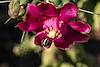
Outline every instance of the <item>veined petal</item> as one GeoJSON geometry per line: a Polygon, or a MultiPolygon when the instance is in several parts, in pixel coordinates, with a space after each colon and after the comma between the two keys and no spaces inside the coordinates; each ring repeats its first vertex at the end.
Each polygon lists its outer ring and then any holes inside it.
{"type": "Polygon", "coordinates": [[[25,32],[31,31],[29,29],[30,25],[26,22],[21,22],[16,25],[20,28],[18,29],[21,29],[23,31],[27,31],[25,32]]]}
{"type": "Polygon", "coordinates": [[[62,36],[65,40],[70,41],[81,43],[87,42],[89,38],[89,36],[85,34],[83,34],[75,30],[69,26],[68,27],[64,34],[62,34],[62,36]]]}
{"type": "Polygon", "coordinates": [[[89,35],[80,34],[80,33],[76,35],[74,39],[74,42],[79,43],[83,43],[88,42],[89,39],[89,35]]]}
{"type": "Polygon", "coordinates": [[[78,10],[77,6],[73,3],[70,2],[70,3],[65,4],[64,7],[62,7],[61,11],[60,16],[63,21],[67,22],[72,19],[77,17],[78,10]]]}
{"type": "Polygon", "coordinates": [[[34,22],[38,22],[42,21],[47,18],[48,17],[46,17],[40,14],[42,13],[40,12],[37,5],[33,4],[28,4],[26,13],[25,20],[27,22],[33,21],[34,22]]]}
{"type": "Polygon", "coordinates": [[[42,22],[38,22],[34,23],[36,22],[31,23],[30,21],[30,29],[32,29],[32,32],[36,33],[40,32],[44,30],[43,27],[43,23],[42,22]]]}
{"type": "Polygon", "coordinates": [[[41,15],[50,17],[55,16],[57,16],[56,9],[54,6],[54,5],[47,3],[40,3],[38,6],[38,10],[40,11],[41,15]]]}
{"type": "Polygon", "coordinates": [[[41,23],[31,23],[32,21],[28,22],[22,22],[18,23],[18,27],[23,31],[30,32],[35,32],[35,33],[39,32],[43,30],[42,25],[41,23]]]}
{"type": "Polygon", "coordinates": [[[69,29],[69,25],[65,23],[62,23],[60,29],[61,34],[64,36],[66,36],[68,33],[69,29]]]}
{"type": "Polygon", "coordinates": [[[28,4],[27,9],[26,18],[40,18],[41,16],[39,11],[36,5],[34,4],[28,4]]]}
{"type": "Polygon", "coordinates": [[[55,46],[60,49],[62,49],[65,50],[63,49],[70,47],[68,46],[74,42],[65,41],[63,38],[57,38],[55,39],[54,40],[55,46]]]}
{"type": "Polygon", "coordinates": [[[58,18],[57,17],[53,17],[48,19],[47,19],[44,21],[43,28],[47,29],[48,28],[52,27],[54,29],[58,29],[58,18]]]}
{"type": "Polygon", "coordinates": [[[70,22],[69,25],[75,30],[83,34],[89,33],[91,30],[91,28],[89,24],[83,21],[78,21],[74,22],[70,22]]]}
{"type": "Polygon", "coordinates": [[[35,44],[40,46],[43,47],[42,45],[42,41],[47,38],[47,34],[46,33],[42,31],[43,32],[38,32],[40,33],[36,34],[34,41],[35,44]]]}

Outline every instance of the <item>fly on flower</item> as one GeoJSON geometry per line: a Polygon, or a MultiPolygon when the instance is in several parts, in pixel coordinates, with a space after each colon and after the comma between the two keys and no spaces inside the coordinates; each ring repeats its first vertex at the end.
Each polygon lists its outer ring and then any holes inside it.
{"type": "Polygon", "coordinates": [[[47,38],[43,40],[42,41],[42,46],[46,47],[50,47],[52,42],[47,38]]]}
{"type": "Polygon", "coordinates": [[[35,34],[35,38],[34,42],[37,46],[38,45],[42,47],[45,47],[49,48],[53,42],[57,48],[62,49],[68,48],[71,44],[76,43],[80,43],[87,42],[89,38],[88,32],[89,33],[91,29],[91,28],[89,24],[85,22],[80,20],[76,21],[71,21],[76,18],[77,18],[78,10],[77,6],[73,3],[70,3],[72,2],[66,4],[61,8],[56,8],[53,4],[42,2],[44,3],[37,4],[39,5],[32,4],[28,4],[27,9],[26,17],[25,17],[24,21],[19,23],[18,26],[22,31],[30,32],[34,32],[35,34]]]}

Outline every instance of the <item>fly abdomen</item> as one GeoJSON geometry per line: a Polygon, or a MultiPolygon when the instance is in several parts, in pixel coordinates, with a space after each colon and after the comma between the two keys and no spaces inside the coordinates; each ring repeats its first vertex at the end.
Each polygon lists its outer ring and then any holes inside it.
{"type": "Polygon", "coordinates": [[[42,46],[47,47],[47,48],[51,46],[52,41],[48,38],[44,39],[42,42],[42,46]]]}

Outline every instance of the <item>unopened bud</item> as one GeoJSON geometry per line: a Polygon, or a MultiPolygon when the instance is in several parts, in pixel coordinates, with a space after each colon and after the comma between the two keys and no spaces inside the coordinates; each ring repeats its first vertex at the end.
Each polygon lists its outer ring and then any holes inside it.
{"type": "Polygon", "coordinates": [[[19,11],[20,7],[20,5],[18,4],[20,4],[18,0],[12,0],[9,5],[9,9],[8,13],[11,18],[17,18],[18,16],[19,11]]]}
{"type": "Polygon", "coordinates": [[[33,0],[19,0],[20,4],[21,5],[22,5],[26,6],[27,4],[28,3],[32,1],[33,0]]]}
{"type": "Polygon", "coordinates": [[[25,13],[25,8],[28,3],[32,1],[30,0],[12,0],[9,5],[9,8],[8,13],[11,18],[15,19],[24,15],[25,13]]]}

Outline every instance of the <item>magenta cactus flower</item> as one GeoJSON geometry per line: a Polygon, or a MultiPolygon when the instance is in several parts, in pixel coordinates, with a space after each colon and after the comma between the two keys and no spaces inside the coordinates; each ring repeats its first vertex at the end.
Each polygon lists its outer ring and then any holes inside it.
{"type": "Polygon", "coordinates": [[[43,47],[49,48],[54,41],[55,46],[60,49],[64,49],[69,47],[71,44],[76,43],[80,43],[87,42],[89,38],[88,33],[90,32],[91,28],[89,24],[85,22],[80,20],[76,21],[72,21],[72,19],[77,18],[78,9],[76,5],[75,4],[70,2],[70,3],[65,4],[64,7],[58,9],[57,10],[53,4],[45,3],[41,3],[37,5],[33,4],[28,4],[27,10],[26,17],[24,21],[18,24],[18,27],[23,31],[29,32],[33,32],[35,33],[35,37],[34,42],[35,44],[40,46],[43,47]]]}

